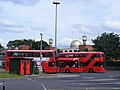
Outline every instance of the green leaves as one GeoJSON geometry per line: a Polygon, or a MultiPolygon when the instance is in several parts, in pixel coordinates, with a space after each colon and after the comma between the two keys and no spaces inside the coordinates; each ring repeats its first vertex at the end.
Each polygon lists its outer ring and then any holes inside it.
{"type": "MultiPolygon", "coordinates": [[[[19,48],[23,45],[29,45],[30,47],[30,49],[37,50],[41,49],[40,48],[40,43],[41,41],[37,41],[30,39],[26,40],[28,39],[22,39],[24,40],[19,40],[9,41],[7,45],[8,49],[12,49],[19,48]]],[[[42,40],[42,50],[43,48],[44,50],[47,45],[48,47],[48,43],[42,40]]]]}
{"type": "Polygon", "coordinates": [[[91,41],[95,44],[94,48],[98,51],[103,51],[105,53],[108,60],[117,59],[115,60],[120,59],[120,52],[119,54],[120,50],[120,44],[119,37],[120,39],[119,35],[112,33],[105,33],[107,32],[103,33],[102,35],[97,37],[97,38],[91,41]]]}

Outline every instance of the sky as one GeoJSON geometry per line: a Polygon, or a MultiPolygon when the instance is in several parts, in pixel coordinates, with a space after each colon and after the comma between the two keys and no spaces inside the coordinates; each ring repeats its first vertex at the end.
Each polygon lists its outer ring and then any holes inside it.
{"type": "MultiPolygon", "coordinates": [[[[82,44],[82,36],[85,35],[87,36],[87,44],[93,44],[91,40],[95,38],[105,32],[110,33],[114,32],[116,34],[120,34],[120,0],[59,0],[61,4],[57,6],[59,7],[57,8],[58,12],[58,17],[57,22],[58,20],[57,35],[57,47],[60,48],[69,48],[70,44],[73,40],[79,40],[82,44]]],[[[25,39],[32,39],[37,41],[40,40],[40,33],[44,34],[43,35],[43,40],[47,42],[51,37],[53,40],[53,47],[55,42],[54,38],[55,34],[54,35],[55,29],[55,5],[53,5],[53,0],[0,0],[0,43],[4,46],[10,41],[16,40],[16,39],[20,40],[25,39]]]]}

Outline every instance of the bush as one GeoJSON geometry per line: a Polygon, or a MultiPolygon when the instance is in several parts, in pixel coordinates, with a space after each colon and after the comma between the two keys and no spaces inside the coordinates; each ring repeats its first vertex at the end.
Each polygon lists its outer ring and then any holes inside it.
{"type": "Polygon", "coordinates": [[[117,62],[113,61],[108,61],[107,63],[106,61],[106,66],[115,66],[120,67],[120,61],[117,62]]]}

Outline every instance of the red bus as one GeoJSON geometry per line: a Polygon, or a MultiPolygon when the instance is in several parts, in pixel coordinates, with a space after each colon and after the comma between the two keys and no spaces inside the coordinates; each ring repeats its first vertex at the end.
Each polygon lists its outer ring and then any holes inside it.
{"type": "Polygon", "coordinates": [[[78,59],[80,58],[68,58],[64,57],[64,58],[59,57],[58,59],[57,57],[57,72],[67,72],[65,73],[74,72],[82,72],[83,68],[82,70],[82,62],[78,59]]]}
{"type": "Polygon", "coordinates": [[[79,58],[80,61],[82,61],[83,67],[83,72],[105,72],[106,71],[105,66],[105,57],[103,52],[63,52],[59,54],[58,59],[61,59],[62,58],[67,60],[77,58],[79,58]]]}
{"type": "MultiPolygon", "coordinates": [[[[24,59],[32,59],[32,61],[35,61],[38,68],[40,64],[40,50],[7,50],[6,53],[5,69],[7,71],[9,71],[10,67],[10,60],[13,59],[15,60],[16,58],[16,60],[21,58],[24,59]]],[[[50,73],[57,72],[57,70],[55,66],[56,66],[54,50],[42,50],[42,67],[44,72],[50,73]]]]}

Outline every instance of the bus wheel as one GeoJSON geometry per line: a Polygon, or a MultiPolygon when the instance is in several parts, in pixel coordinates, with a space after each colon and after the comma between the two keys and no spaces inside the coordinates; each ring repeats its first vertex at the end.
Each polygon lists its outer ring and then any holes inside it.
{"type": "Polygon", "coordinates": [[[93,73],[94,71],[91,67],[89,70],[90,73],[93,73]]]}
{"type": "Polygon", "coordinates": [[[68,73],[71,71],[68,69],[66,69],[65,72],[68,73]]]}

